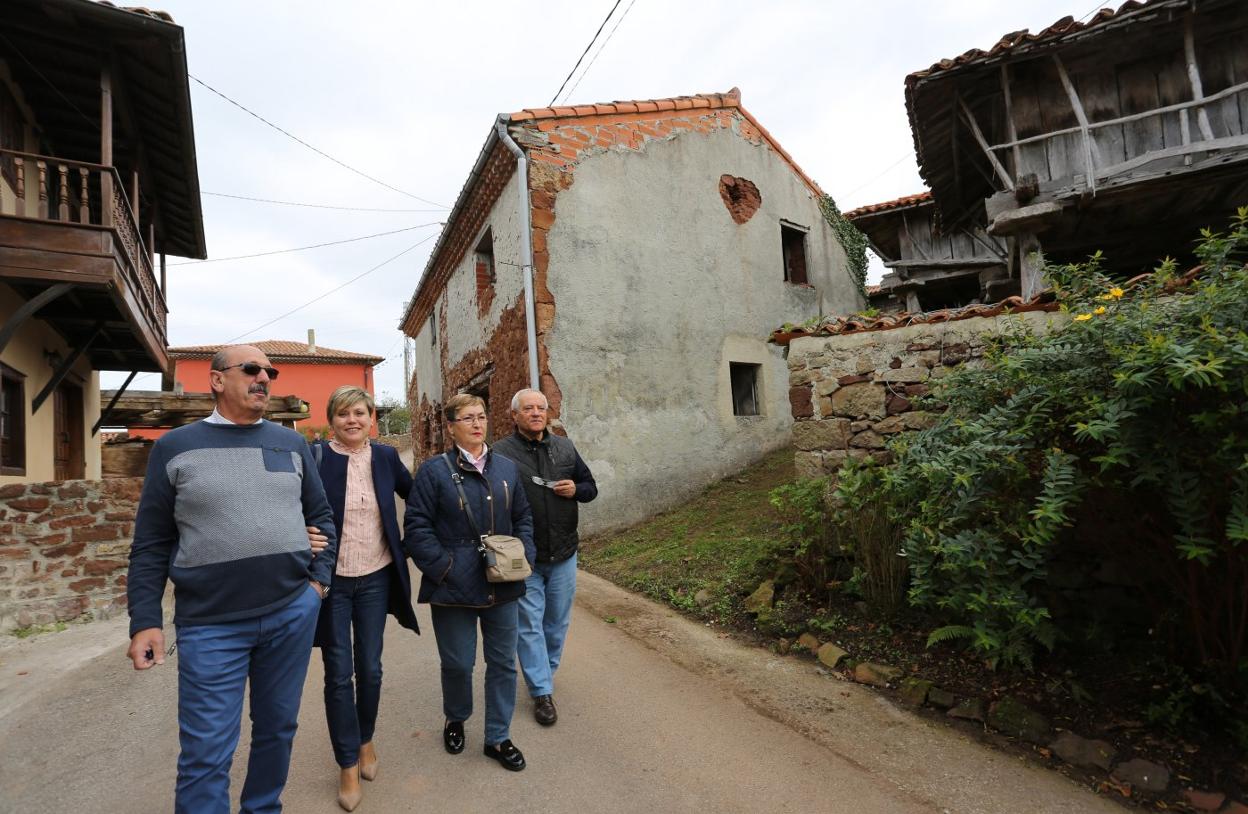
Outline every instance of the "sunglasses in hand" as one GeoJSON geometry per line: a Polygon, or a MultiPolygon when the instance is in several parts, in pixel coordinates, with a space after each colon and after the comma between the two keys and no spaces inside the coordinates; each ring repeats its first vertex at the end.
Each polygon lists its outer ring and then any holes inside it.
{"type": "Polygon", "coordinates": [[[219,369],[222,373],[223,372],[236,367],[240,368],[245,375],[250,376],[256,376],[263,370],[271,381],[279,377],[279,371],[275,367],[269,366],[263,366],[254,362],[240,363],[219,369]]]}

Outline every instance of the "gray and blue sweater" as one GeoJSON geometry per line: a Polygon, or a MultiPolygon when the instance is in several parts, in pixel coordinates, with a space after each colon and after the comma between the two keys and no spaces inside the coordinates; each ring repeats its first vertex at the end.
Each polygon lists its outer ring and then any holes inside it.
{"type": "Polygon", "coordinates": [[[157,440],[152,448],[136,519],[127,587],[131,635],[140,630],[162,626],[161,602],[167,578],[175,587],[175,625],[215,624],[255,617],[276,610],[297,598],[311,580],[330,585],[336,562],[337,542],[331,510],[307,443],[297,432],[266,421],[251,425],[217,424],[201,421],[173,430],[157,440]],[[313,559],[305,526],[315,526],[329,538],[329,546],[313,559]]]}

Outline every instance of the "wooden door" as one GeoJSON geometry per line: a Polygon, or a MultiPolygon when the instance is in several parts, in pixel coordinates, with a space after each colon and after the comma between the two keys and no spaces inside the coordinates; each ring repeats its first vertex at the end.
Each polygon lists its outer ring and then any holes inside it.
{"type": "Polygon", "coordinates": [[[85,477],[85,459],[83,441],[83,408],[82,389],[70,384],[62,384],[55,389],[53,396],[54,426],[54,460],[55,478],[59,480],[80,479],[85,477]]]}

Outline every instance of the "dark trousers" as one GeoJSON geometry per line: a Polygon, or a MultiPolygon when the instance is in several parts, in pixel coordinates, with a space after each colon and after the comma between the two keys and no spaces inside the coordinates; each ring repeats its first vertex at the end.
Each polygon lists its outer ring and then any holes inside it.
{"type": "Polygon", "coordinates": [[[373,739],[381,691],[383,636],[386,624],[390,583],[390,565],[375,572],[359,577],[335,576],[329,596],[333,643],[322,647],[324,667],[324,694],[327,722],[335,758],[340,767],[347,768],[358,763],[360,745],[373,739]]]}
{"type": "Polygon", "coordinates": [[[444,710],[447,721],[466,721],[473,712],[472,677],[477,655],[477,629],[480,624],[486,668],[485,681],[485,744],[496,745],[509,738],[509,728],[516,701],[517,671],[516,667],[517,625],[517,603],[513,601],[487,608],[431,605],[431,616],[440,657],[444,710]]]}
{"type": "Polygon", "coordinates": [[[176,814],[230,814],[229,772],[239,736],[245,686],[250,682],[250,707],[252,734],[247,773],[241,797],[241,814],[274,814],[281,811],[280,795],[286,783],[293,740],[321,599],[310,585],[285,607],[258,617],[228,623],[177,627],[179,699],[180,750],[175,805],[176,814]]]}

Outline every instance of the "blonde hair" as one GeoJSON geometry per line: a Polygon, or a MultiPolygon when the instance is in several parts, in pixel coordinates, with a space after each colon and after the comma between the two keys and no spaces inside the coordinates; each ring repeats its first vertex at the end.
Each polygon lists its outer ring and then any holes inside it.
{"type": "Polygon", "coordinates": [[[330,396],[326,409],[328,422],[332,425],[334,416],[342,409],[351,407],[358,403],[363,402],[366,406],[370,416],[375,416],[375,403],[371,395],[365,390],[357,386],[349,385],[344,385],[337,388],[330,396]]]}
{"type": "Polygon", "coordinates": [[[446,421],[454,421],[457,417],[459,411],[467,407],[474,406],[479,406],[485,409],[485,402],[481,397],[468,393],[460,393],[448,400],[443,410],[446,421]]]}

